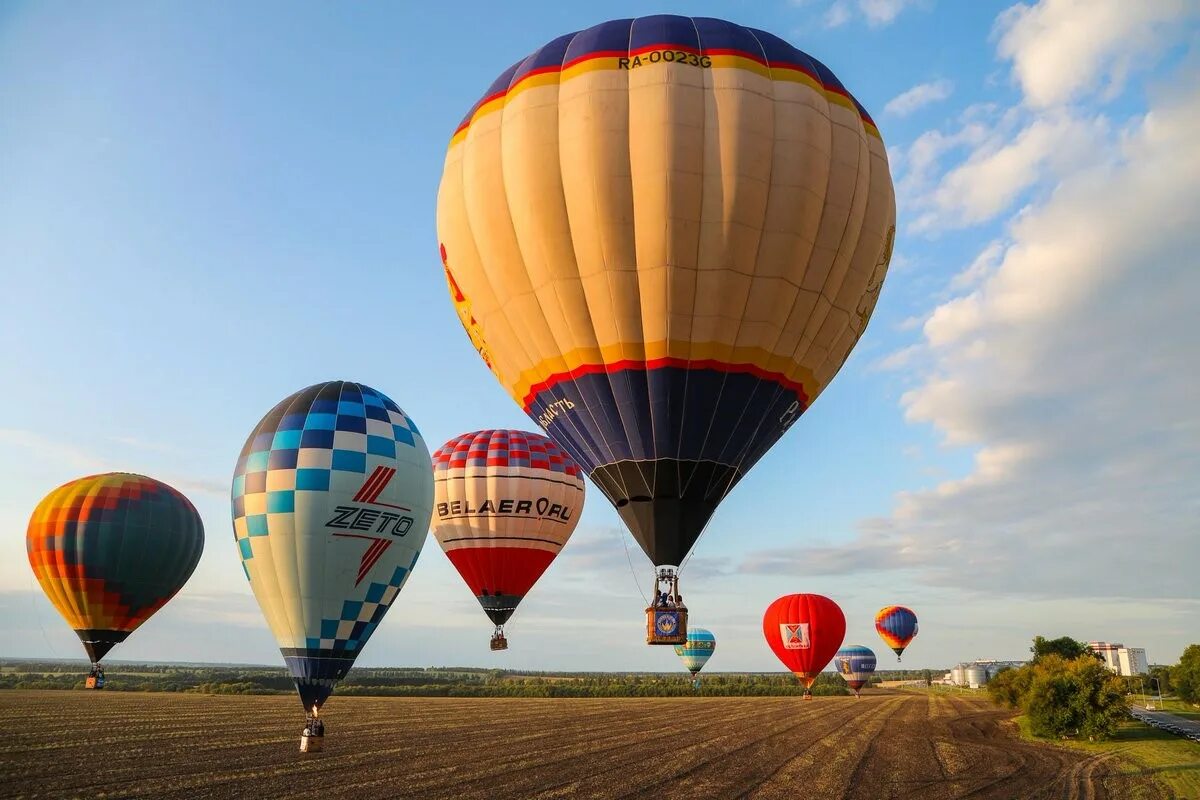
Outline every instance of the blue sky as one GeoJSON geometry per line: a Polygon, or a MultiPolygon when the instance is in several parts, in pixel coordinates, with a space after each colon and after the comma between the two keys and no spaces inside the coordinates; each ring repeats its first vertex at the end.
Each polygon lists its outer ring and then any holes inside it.
{"type": "MultiPolygon", "coordinates": [[[[695,622],[713,629],[721,643],[710,669],[776,669],[759,627],[762,609],[780,593],[815,590],[840,601],[850,620],[847,640],[881,649],[870,622],[876,607],[900,601],[917,609],[923,629],[905,664],[932,668],[975,657],[1021,658],[1034,634],[1106,639],[1146,647],[1152,662],[1171,662],[1200,635],[1198,603],[1200,432],[1187,398],[1200,396],[1190,298],[1196,296],[1200,162],[1196,8],[1185,2],[810,0],[799,2],[661,2],[653,11],[716,16],[779,33],[828,64],[876,118],[889,148],[900,208],[896,257],[868,332],[832,386],[726,501],[696,549],[686,590],[695,622]]],[[[262,414],[286,394],[323,379],[357,379],[389,394],[419,423],[431,449],[457,433],[485,427],[531,427],[474,353],[449,304],[437,254],[434,202],[447,140],[466,110],[504,67],[556,35],[610,18],[651,12],[644,4],[511,3],[496,4],[142,3],[86,7],[8,2],[0,14],[0,405],[0,654],[79,656],[75,638],[40,594],[25,560],[23,535],[30,510],[49,489],[80,474],[117,469],[153,474],[185,491],[203,514],[207,552],[186,590],[115,653],[116,658],[273,662],[279,657],[239,567],[228,515],[228,483],[241,442],[262,414]]],[[[488,622],[431,537],[413,579],[362,657],[361,664],[494,664],[523,668],[674,669],[674,654],[640,644],[644,560],[599,492],[592,492],[577,535],[509,625],[513,649],[500,657],[485,650],[488,622]]]]}

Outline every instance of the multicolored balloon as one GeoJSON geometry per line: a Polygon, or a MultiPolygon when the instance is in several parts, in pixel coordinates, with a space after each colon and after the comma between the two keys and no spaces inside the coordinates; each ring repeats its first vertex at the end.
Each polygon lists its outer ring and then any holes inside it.
{"type": "Polygon", "coordinates": [[[899,662],[903,652],[918,632],[918,621],[914,611],[902,606],[886,606],[877,613],[875,619],[875,627],[880,636],[884,641],[896,654],[899,662]]]}
{"type": "Polygon", "coordinates": [[[769,646],[782,663],[798,677],[808,690],[816,678],[829,662],[841,645],[845,635],[845,617],[841,609],[833,600],[819,594],[793,594],[778,598],[766,610],[763,620],[763,632],[769,646]]]}
{"type": "Polygon", "coordinates": [[[79,637],[93,665],[168,602],[185,584],[199,562],[204,546],[203,524],[193,504],[177,490],[152,478],[128,473],[110,473],[81,478],[60,486],[44,498],[34,510],[26,533],[29,562],[46,595],[79,637]]]}
{"type": "Polygon", "coordinates": [[[483,430],[454,437],[433,455],[435,496],[434,536],[496,627],[492,646],[504,640],[502,628],[522,600],[565,545],[578,524],[585,497],[584,481],[576,464],[555,442],[541,435],[513,430],[483,430]]]}
{"type": "Polygon", "coordinates": [[[861,689],[870,679],[876,668],[876,656],[869,648],[859,645],[849,645],[838,650],[834,657],[833,662],[838,672],[846,681],[857,698],[861,689]]]}
{"type": "Polygon", "coordinates": [[[455,309],[475,348],[514,400],[580,464],[615,507],[654,565],[678,567],[723,498],[828,386],[867,327],[891,257],[895,225],[894,193],[883,142],[870,116],[825,65],[772,34],[717,19],[661,15],[607,22],[556,38],[503,72],[472,107],[450,140],[438,196],[437,222],[443,264],[455,309]]]}
{"type": "Polygon", "coordinates": [[[715,651],[716,639],[713,633],[706,629],[689,626],[687,633],[687,643],[674,646],[675,653],[693,676],[693,687],[698,689],[700,681],[698,675],[715,651]]]}
{"type": "Polygon", "coordinates": [[[320,707],[353,664],[407,580],[427,535],[433,500],[432,467],[428,449],[414,423],[390,398],[367,386],[342,380],[309,386],[280,402],[261,420],[247,440],[236,465],[232,485],[232,510],[235,539],[246,575],[292,675],[304,708],[320,707]]]}

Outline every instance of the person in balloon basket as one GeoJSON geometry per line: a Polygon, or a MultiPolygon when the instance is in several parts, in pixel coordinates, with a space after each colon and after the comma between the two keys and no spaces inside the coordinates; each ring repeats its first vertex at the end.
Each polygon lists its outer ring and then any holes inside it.
{"type": "Polygon", "coordinates": [[[303,734],[315,737],[323,737],[324,733],[324,724],[317,714],[317,708],[314,704],[312,711],[307,715],[306,724],[303,734]]]}

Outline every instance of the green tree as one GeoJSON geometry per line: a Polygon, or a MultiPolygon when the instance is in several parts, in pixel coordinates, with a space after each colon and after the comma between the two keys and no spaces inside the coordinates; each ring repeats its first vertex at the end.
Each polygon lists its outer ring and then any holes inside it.
{"type": "Polygon", "coordinates": [[[1200,644],[1193,644],[1186,648],[1178,664],[1170,668],[1170,683],[1178,697],[1188,702],[1196,703],[1200,701],[1200,644]]]}
{"type": "Polygon", "coordinates": [[[1031,731],[1036,735],[1046,737],[1080,735],[1096,739],[1112,737],[1118,723],[1128,712],[1124,696],[1124,683],[1095,658],[1085,655],[1071,660],[1049,653],[1041,657],[1036,663],[1023,668],[1031,672],[1032,678],[1021,705],[1029,719],[1031,731]]]}
{"type": "Polygon", "coordinates": [[[1068,661],[1072,660],[1084,655],[1095,655],[1087,644],[1065,636],[1050,640],[1040,636],[1035,636],[1031,650],[1034,656],[1033,661],[1036,662],[1047,656],[1054,655],[1068,661]]]}
{"type": "Polygon", "coordinates": [[[1021,708],[1033,678],[1033,668],[1026,666],[1017,669],[1007,668],[1001,670],[989,680],[987,687],[988,691],[994,702],[1012,708],[1021,708]]]}

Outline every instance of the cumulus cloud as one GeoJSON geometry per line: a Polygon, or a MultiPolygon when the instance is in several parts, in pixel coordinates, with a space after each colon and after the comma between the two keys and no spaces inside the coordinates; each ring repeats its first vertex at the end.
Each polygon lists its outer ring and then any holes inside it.
{"type": "Polygon", "coordinates": [[[757,553],[742,569],[764,573],[803,568],[810,573],[908,569],[941,586],[1041,596],[1195,598],[1194,564],[1200,561],[1195,519],[1200,518],[1200,419],[1194,410],[1200,382],[1196,367],[1194,298],[1200,294],[1200,235],[1194,212],[1200,207],[1200,152],[1194,133],[1200,125],[1200,86],[1190,80],[1160,101],[1127,134],[1111,137],[1105,156],[1075,167],[1044,200],[1016,216],[1003,243],[990,243],[957,282],[958,295],[938,306],[922,327],[930,373],[901,400],[908,420],[937,429],[948,444],[975,448],[975,463],[966,476],[901,496],[891,516],[863,521],[858,539],[848,545],[757,553]]]}
{"type": "MultiPolygon", "coordinates": [[[[881,27],[891,24],[906,8],[917,4],[912,0],[858,0],[852,4],[851,0],[837,0],[827,9],[824,19],[826,27],[832,28],[847,24],[858,12],[871,27],[881,27]]],[[[793,0],[793,5],[798,4],[793,0]]]]}
{"type": "Polygon", "coordinates": [[[826,27],[831,28],[839,27],[849,22],[852,17],[852,12],[850,4],[845,0],[839,0],[831,5],[824,16],[824,23],[826,27]]]}
{"type": "Polygon", "coordinates": [[[1187,0],[1043,0],[1035,4],[1016,4],[999,16],[995,29],[999,39],[998,51],[1002,57],[1013,62],[1013,71],[1029,105],[1045,107],[1069,101],[1083,93],[1106,85],[1110,92],[1118,89],[1134,63],[1151,57],[1162,48],[1164,34],[1200,13],[1200,6],[1187,0]]]}
{"type": "MultiPolygon", "coordinates": [[[[1033,119],[1010,138],[1001,132],[995,132],[983,139],[966,160],[943,175],[934,189],[919,200],[918,206],[929,208],[914,222],[913,231],[923,231],[976,224],[993,218],[1007,209],[1024,191],[1045,178],[1047,168],[1058,174],[1070,171],[1072,167],[1097,157],[1100,145],[1108,131],[1108,121],[1102,116],[1082,118],[1065,113],[1054,113],[1033,119]]],[[[962,131],[974,131],[976,126],[966,125],[962,131]]]]}
{"type": "Polygon", "coordinates": [[[884,108],[885,113],[897,116],[906,116],[921,108],[949,97],[953,90],[953,83],[945,79],[936,81],[919,84],[905,91],[888,102],[884,108]]]}

